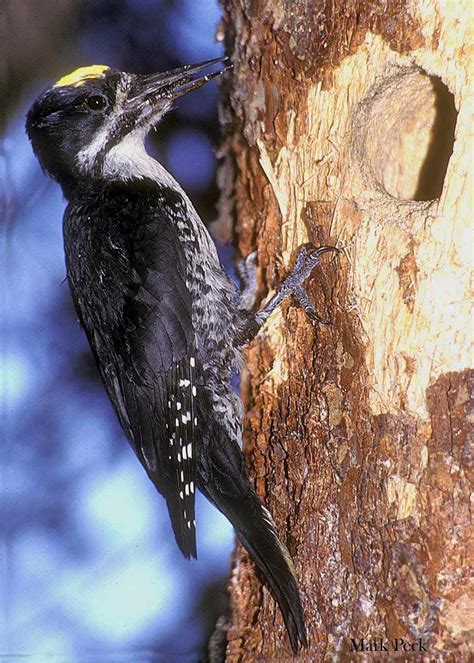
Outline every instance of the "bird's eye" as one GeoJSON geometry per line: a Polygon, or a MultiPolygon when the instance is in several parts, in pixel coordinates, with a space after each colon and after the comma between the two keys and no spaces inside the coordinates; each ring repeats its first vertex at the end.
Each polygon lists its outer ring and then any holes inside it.
{"type": "Polygon", "coordinates": [[[107,98],[101,95],[93,95],[86,98],[86,103],[90,109],[95,110],[103,110],[108,104],[107,98]]]}

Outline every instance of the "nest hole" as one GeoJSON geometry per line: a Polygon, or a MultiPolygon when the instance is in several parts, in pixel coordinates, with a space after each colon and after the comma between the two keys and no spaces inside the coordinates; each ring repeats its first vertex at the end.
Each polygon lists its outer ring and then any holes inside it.
{"type": "Polygon", "coordinates": [[[389,195],[403,200],[426,201],[440,198],[449,162],[453,149],[457,115],[453,95],[440,79],[415,70],[390,79],[373,95],[366,108],[364,134],[365,161],[377,187],[386,191],[389,195]]]}

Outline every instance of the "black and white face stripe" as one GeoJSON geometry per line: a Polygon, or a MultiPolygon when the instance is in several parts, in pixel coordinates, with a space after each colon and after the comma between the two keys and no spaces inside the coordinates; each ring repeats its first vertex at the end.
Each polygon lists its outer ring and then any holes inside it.
{"type": "Polygon", "coordinates": [[[127,154],[130,162],[143,157],[145,138],[152,125],[158,122],[162,115],[170,109],[171,101],[164,100],[160,105],[146,103],[140,107],[130,104],[128,99],[133,87],[134,78],[132,74],[122,73],[118,83],[112,109],[104,122],[94,135],[92,141],[77,153],[77,166],[83,174],[103,175],[107,176],[107,161],[122,160],[126,161],[127,154]]]}
{"type": "MultiPolygon", "coordinates": [[[[113,145],[128,133],[124,125],[125,117],[124,109],[128,93],[131,87],[132,80],[132,76],[125,73],[121,75],[117,84],[115,96],[112,109],[103,123],[95,134],[91,142],[78,152],[77,157],[77,164],[80,171],[86,174],[95,172],[97,175],[103,163],[106,154],[113,145]]],[[[134,122],[130,126],[131,130],[136,122],[136,118],[134,118],[134,122]]]]}

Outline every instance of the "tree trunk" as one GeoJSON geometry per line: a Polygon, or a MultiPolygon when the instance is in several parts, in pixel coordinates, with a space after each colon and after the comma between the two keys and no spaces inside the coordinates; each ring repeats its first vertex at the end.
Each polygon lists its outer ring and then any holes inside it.
{"type": "MultiPolygon", "coordinates": [[[[468,298],[471,239],[469,235],[469,51],[469,3],[392,0],[340,2],[301,0],[226,0],[223,28],[235,66],[227,114],[234,126],[225,144],[221,179],[223,211],[235,204],[236,236],[242,255],[257,249],[259,285],[265,298],[283,280],[301,244],[334,244],[344,250],[337,259],[330,253],[309,283],[309,292],[322,315],[331,310],[335,322],[328,327],[315,324],[291,301],[275,313],[248,351],[242,391],[246,406],[245,453],[259,494],[268,505],[295,562],[309,631],[310,648],[299,655],[299,662],[376,660],[373,655],[354,652],[379,638],[396,660],[413,659],[407,643],[428,649],[428,660],[463,660],[468,658],[468,611],[467,540],[469,521],[468,447],[469,355],[470,326],[468,298]]],[[[226,661],[293,661],[280,612],[268,591],[259,582],[244,548],[237,546],[230,586],[232,615],[227,630],[226,661]]]]}

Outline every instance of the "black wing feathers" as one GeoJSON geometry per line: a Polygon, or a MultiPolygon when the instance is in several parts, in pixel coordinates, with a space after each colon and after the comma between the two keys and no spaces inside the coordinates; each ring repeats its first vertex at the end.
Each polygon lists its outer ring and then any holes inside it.
{"type": "Polygon", "coordinates": [[[85,328],[106,387],[122,424],[149,476],[167,501],[177,542],[185,557],[196,556],[194,500],[195,492],[196,422],[194,401],[198,395],[195,384],[196,359],[191,296],[187,286],[185,257],[173,217],[173,201],[153,183],[112,184],[103,191],[99,199],[94,199],[84,215],[85,206],[75,214],[77,208],[71,207],[65,215],[65,240],[69,279],[79,318],[85,328]]]}
{"type": "Polygon", "coordinates": [[[196,422],[193,413],[193,401],[197,394],[194,384],[195,344],[191,313],[191,298],[187,285],[184,253],[172,221],[153,217],[148,224],[143,219],[136,233],[132,247],[133,252],[134,286],[126,301],[124,313],[124,337],[131,353],[125,360],[131,372],[124,381],[125,402],[137,451],[143,458],[147,471],[159,488],[166,483],[165,492],[177,541],[186,557],[196,556],[195,531],[195,436],[196,422]]]}

